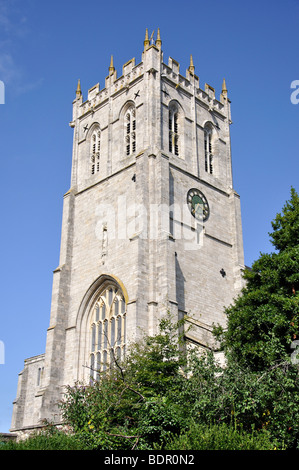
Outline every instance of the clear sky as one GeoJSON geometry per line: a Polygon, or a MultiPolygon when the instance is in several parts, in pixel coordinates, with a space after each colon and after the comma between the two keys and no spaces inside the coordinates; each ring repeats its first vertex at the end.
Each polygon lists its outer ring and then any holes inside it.
{"type": "Polygon", "coordinates": [[[5,104],[0,104],[1,283],[0,340],[5,351],[4,364],[0,364],[0,432],[8,432],[11,423],[12,403],[16,396],[18,373],[23,369],[24,359],[45,352],[46,330],[49,325],[53,269],[58,267],[63,194],[69,189],[72,147],[72,130],[69,126],[77,82],[80,77],[84,100],[89,89],[98,82],[103,89],[112,53],[119,77],[122,72],[122,65],[134,57],[140,63],[146,27],[151,32],[160,27],[165,63],[170,55],[180,63],[180,71],[184,76],[192,53],[196,73],[199,77],[201,89],[207,83],[214,87],[219,99],[222,81],[225,76],[231,106],[233,123],[231,127],[234,185],[241,198],[245,260],[248,266],[263,252],[273,251],[268,236],[273,218],[289,197],[291,185],[298,190],[299,104],[291,103],[291,83],[299,79],[298,56],[299,0],[252,0],[247,2],[235,0],[161,0],[156,2],[84,0],[0,0],[0,80],[5,84],[5,104]]]}

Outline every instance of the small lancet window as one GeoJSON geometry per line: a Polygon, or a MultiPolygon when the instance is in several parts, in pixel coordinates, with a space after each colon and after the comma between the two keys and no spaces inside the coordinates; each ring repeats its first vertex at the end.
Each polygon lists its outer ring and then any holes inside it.
{"type": "Polygon", "coordinates": [[[96,301],[92,311],[90,327],[90,381],[97,380],[101,373],[113,367],[116,361],[123,358],[125,354],[126,336],[126,304],[122,292],[115,285],[110,285],[102,292],[96,301]]]}
{"type": "Polygon", "coordinates": [[[90,150],[91,155],[90,160],[91,158],[91,174],[93,175],[99,172],[100,168],[100,157],[101,141],[100,139],[101,135],[99,130],[94,130],[91,137],[91,152],[90,150]]]}
{"type": "Polygon", "coordinates": [[[212,136],[212,130],[210,127],[206,127],[204,131],[204,140],[205,160],[205,171],[210,174],[213,174],[213,157],[212,136]]]}
{"type": "Polygon", "coordinates": [[[39,367],[41,368],[38,368],[37,386],[41,386],[42,385],[42,381],[44,369],[44,367],[39,367]]]}
{"type": "Polygon", "coordinates": [[[169,111],[169,152],[177,156],[179,156],[179,140],[178,119],[178,112],[176,108],[171,108],[169,111]]]}
{"type": "Polygon", "coordinates": [[[136,150],[136,111],[133,105],[127,111],[125,115],[125,135],[126,155],[128,156],[135,152],[136,150]]]}

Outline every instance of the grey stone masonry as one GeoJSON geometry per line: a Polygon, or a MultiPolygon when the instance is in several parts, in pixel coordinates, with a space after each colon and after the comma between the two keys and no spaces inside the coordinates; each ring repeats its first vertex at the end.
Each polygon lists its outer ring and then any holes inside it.
{"type": "Polygon", "coordinates": [[[50,321],[44,355],[27,359],[20,375],[12,422],[12,431],[19,432],[41,425],[44,419],[59,423],[60,419],[58,404],[66,385],[79,381],[89,383],[91,371],[91,361],[108,353],[90,336],[94,328],[107,328],[108,341],[115,337],[115,325],[123,329],[118,351],[122,355],[132,342],[140,339],[145,334],[156,334],[160,318],[169,310],[177,318],[185,316],[191,327],[186,334],[187,340],[204,348],[218,349],[212,335],[213,324],[225,325],[224,308],[233,302],[243,285],[242,272],[244,267],[240,199],[233,187],[230,134],[230,104],[224,80],[219,99],[211,85],[200,86],[192,58],[185,76],[181,74],[179,63],[171,58],[164,64],[160,31],[156,39],[150,42],[146,33],[141,63],[135,64],[135,58],[124,64],[119,78],[112,61],[103,88],[98,84],[90,89],[84,101],[79,81],[74,101],[72,118],[73,142],[71,186],[64,197],[59,266],[54,270],[50,321]],[[113,289],[121,295],[112,302],[110,317],[95,318],[95,306],[103,305],[105,293],[113,289]],[[117,299],[124,299],[125,312],[120,318],[117,299]]]}

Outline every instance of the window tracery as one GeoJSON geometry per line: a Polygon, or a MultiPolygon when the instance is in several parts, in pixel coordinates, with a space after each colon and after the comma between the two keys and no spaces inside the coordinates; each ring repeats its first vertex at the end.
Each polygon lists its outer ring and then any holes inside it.
{"type": "Polygon", "coordinates": [[[90,355],[90,375],[91,379],[98,379],[101,373],[114,366],[115,359],[120,359],[124,357],[126,344],[126,305],[123,294],[120,289],[110,284],[100,295],[93,306],[90,327],[91,340],[90,355]]]}

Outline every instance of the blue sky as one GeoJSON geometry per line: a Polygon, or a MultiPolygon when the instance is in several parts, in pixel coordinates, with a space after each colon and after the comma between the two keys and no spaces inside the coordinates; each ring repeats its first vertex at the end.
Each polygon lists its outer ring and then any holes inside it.
{"type": "Polygon", "coordinates": [[[273,251],[268,236],[273,218],[289,197],[291,185],[298,190],[299,106],[290,102],[292,81],[299,80],[298,51],[299,0],[206,1],[198,0],[147,2],[133,1],[59,0],[0,0],[0,79],[5,83],[5,104],[0,105],[1,284],[0,340],[5,348],[5,363],[0,365],[0,432],[8,432],[11,423],[12,403],[16,395],[18,374],[22,369],[24,359],[45,352],[46,328],[49,324],[53,270],[58,267],[63,194],[69,189],[72,145],[72,130],[69,126],[78,78],[80,77],[84,99],[88,89],[97,83],[103,88],[112,53],[119,76],[123,64],[135,56],[137,64],[141,61],[145,28],[150,32],[160,27],[165,63],[170,55],[180,63],[180,71],[184,75],[192,53],[201,88],[207,83],[216,88],[216,97],[220,95],[222,81],[225,77],[232,108],[232,124],[231,128],[234,186],[241,197],[245,261],[248,266],[263,252],[273,251]]]}

